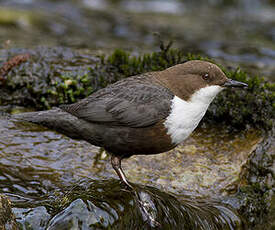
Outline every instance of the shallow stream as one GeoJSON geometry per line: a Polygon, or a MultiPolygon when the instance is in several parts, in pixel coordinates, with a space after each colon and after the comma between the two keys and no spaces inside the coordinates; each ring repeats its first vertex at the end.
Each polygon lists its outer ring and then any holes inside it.
{"type": "MultiPolygon", "coordinates": [[[[120,185],[110,163],[110,157],[104,150],[81,141],[73,140],[57,133],[33,124],[12,121],[0,114],[0,193],[5,195],[11,200],[14,214],[23,229],[124,229],[129,226],[133,229],[244,229],[253,226],[274,225],[275,213],[270,213],[265,202],[274,199],[274,177],[275,173],[274,152],[274,133],[267,137],[259,130],[249,127],[244,131],[236,131],[221,125],[201,125],[184,143],[168,153],[149,156],[135,156],[123,161],[123,169],[137,191],[133,194],[120,185]],[[263,217],[262,213],[269,213],[268,224],[263,217]]],[[[166,42],[174,40],[173,46],[188,52],[196,53],[207,56],[224,65],[234,67],[240,66],[252,75],[259,75],[271,82],[275,82],[275,6],[273,1],[248,0],[236,1],[175,1],[150,0],[146,1],[106,0],[55,1],[51,0],[0,0],[0,66],[6,59],[11,49],[15,54],[25,49],[34,50],[38,46],[52,47],[60,46],[88,54],[111,54],[115,48],[127,49],[133,55],[159,50],[159,37],[166,42]]],[[[86,67],[84,58],[82,63],[68,63],[71,56],[67,51],[66,71],[83,71],[79,66],[86,67]]],[[[93,59],[87,59],[87,66],[93,66],[93,59]]],[[[0,106],[0,112],[6,108],[0,106]]]]}

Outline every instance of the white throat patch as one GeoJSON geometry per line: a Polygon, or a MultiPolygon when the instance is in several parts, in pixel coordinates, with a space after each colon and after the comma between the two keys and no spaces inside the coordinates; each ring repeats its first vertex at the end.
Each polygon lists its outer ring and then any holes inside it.
{"type": "Polygon", "coordinates": [[[171,112],[164,123],[164,124],[168,131],[167,133],[169,134],[174,144],[178,144],[188,137],[197,126],[203,117],[206,112],[208,107],[212,101],[215,97],[223,88],[219,86],[208,86],[199,90],[191,97],[189,101],[183,100],[176,96],[172,99],[171,112]]]}

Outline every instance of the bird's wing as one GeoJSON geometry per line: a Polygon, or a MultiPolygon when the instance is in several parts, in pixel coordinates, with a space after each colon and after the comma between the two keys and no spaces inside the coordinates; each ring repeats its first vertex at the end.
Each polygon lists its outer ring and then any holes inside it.
{"type": "Polygon", "coordinates": [[[145,127],[156,123],[169,115],[173,95],[167,88],[157,85],[145,83],[147,82],[134,79],[128,79],[130,80],[121,81],[111,85],[108,87],[98,91],[77,103],[70,105],[66,105],[61,108],[77,117],[91,122],[100,123],[108,123],[115,125],[134,127],[145,127]]]}

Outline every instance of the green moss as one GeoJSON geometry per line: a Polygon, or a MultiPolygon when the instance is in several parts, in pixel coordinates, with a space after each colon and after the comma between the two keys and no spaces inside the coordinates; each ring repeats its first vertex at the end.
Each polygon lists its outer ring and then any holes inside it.
{"type": "MultiPolygon", "coordinates": [[[[54,106],[65,103],[72,103],[91,94],[97,90],[126,77],[150,71],[158,71],[189,60],[203,60],[214,62],[213,60],[199,55],[189,54],[186,55],[182,50],[171,48],[172,42],[165,46],[162,41],[160,44],[160,51],[138,56],[134,56],[127,52],[119,49],[115,50],[112,55],[108,56],[102,55],[98,57],[93,56],[89,57],[74,53],[69,50],[60,48],[52,49],[39,49],[32,51],[32,56],[31,60],[15,68],[8,74],[6,84],[0,87],[6,94],[0,94],[0,101],[4,104],[19,104],[25,106],[31,106],[40,109],[48,109],[54,106]]],[[[274,120],[275,106],[274,100],[275,94],[275,84],[266,82],[260,77],[256,76],[250,77],[243,71],[238,68],[232,71],[220,66],[227,76],[234,79],[248,83],[248,90],[229,90],[222,92],[210,107],[204,121],[220,122],[223,121],[235,127],[242,128],[250,125],[266,129],[270,129],[274,120]]]]}
{"type": "Polygon", "coordinates": [[[244,186],[240,187],[239,191],[236,197],[238,198],[240,202],[240,206],[238,210],[244,216],[248,222],[250,227],[255,227],[256,225],[263,224],[262,221],[264,220],[264,216],[268,213],[268,207],[267,203],[268,201],[267,196],[268,198],[268,192],[264,193],[263,190],[258,187],[254,185],[244,186]]]}
{"type": "Polygon", "coordinates": [[[227,90],[220,94],[211,106],[207,114],[207,118],[211,118],[213,120],[224,121],[230,123],[236,127],[245,127],[246,125],[250,125],[255,126],[259,128],[270,129],[274,120],[275,108],[273,105],[275,97],[274,92],[274,84],[269,83],[265,81],[262,77],[256,76],[248,77],[247,73],[239,69],[232,71],[225,70],[226,75],[230,78],[247,83],[249,88],[246,90],[238,90],[234,89],[230,90],[227,90]]]}
{"type": "MultiPolygon", "coordinates": [[[[218,97],[210,107],[204,121],[220,122],[222,121],[238,128],[244,128],[248,125],[254,126],[258,128],[269,129],[271,128],[274,120],[275,106],[274,108],[274,94],[275,84],[267,83],[263,78],[256,76],[248,77],[247,73],[238,68],[235,70],[231,71],[220,65],[219,65],[229,78],[247,83],[249,85],[247,90],[242,90],[234,89],[225,91],[220,95],[218,97]]],[[[107,80],[101,82],[103,87],[122,78],[150,71],[155,71],[162,70],[171,66],[177,64],[190,60],[203,60],[215,63],[212,59],[198,55],[190,54],[184,55],[183,51],[180,50],[162,47],[162,48],[159,52],[155,52],[150,55],[146,54],[140,57],[131,56],[123,50],[117,50],[108,58],[101,57],[101,63],[93,69],[91,75],[108,76],[107,80]]]]}

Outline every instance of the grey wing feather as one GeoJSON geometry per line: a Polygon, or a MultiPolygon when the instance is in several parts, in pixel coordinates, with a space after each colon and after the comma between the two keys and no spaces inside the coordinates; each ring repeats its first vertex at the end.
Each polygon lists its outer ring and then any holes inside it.
{"type": "Polygon", "coordinates": [[[142,127],[149,126],[163,119],[169,115],[171,104],[171,99],[173,98],[173,94],[167,89],[158,85],[158,86],[138,81],[132,81],[128,82],[126,81],[120,83],[111,85],[111,86],[101,90],[77,103],[61,107],[64,110],[74,115],[79,118],[92,122],[101,123],[101,122],[108,123],[115,125],[135,127],[142,127]]]}

